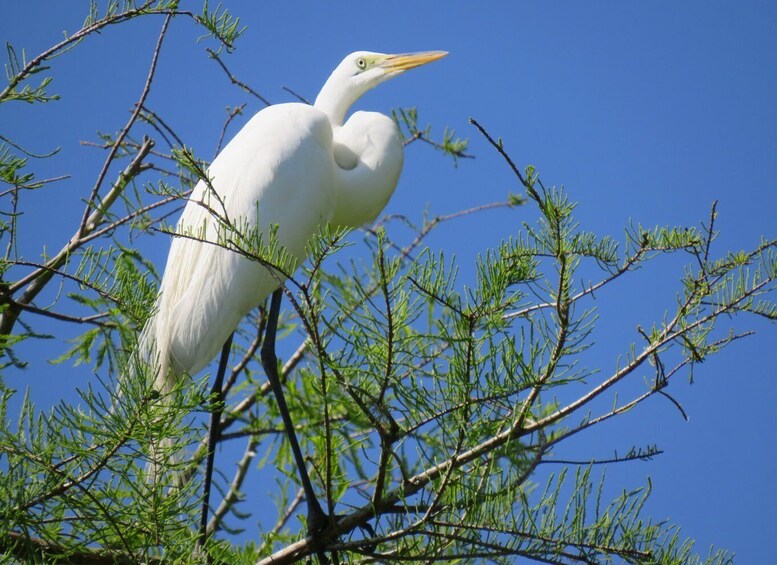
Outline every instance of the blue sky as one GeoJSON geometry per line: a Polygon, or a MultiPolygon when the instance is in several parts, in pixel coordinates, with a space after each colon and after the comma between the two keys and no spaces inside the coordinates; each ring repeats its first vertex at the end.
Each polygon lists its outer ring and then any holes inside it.
{"type": "MultiPolygon", "coordinates": [[[[452,167],[448,160],[418,144],[407,149],[404,176],[387,210],[419,218],[426,207],[435,215],[501,199],[520,189],[502,161],[466,121],[471,115],[500,138],[519,165],[535,164],[546,185],[563,185],[578,203],[577,216],[583,228],[620,237],[626,223],[698,225],[707,219],[712,201],[719,201],[718,252],[755,247],[761,235],[774,238],[777,200],[777,4],[770,2],[598,3],[450,2],[332,3],[224,1],[247,27],[235,53],[224,59],[234,73],[273,102],[291,101],[285,84],[311,100],[343,55],[358,49],[393,52],[444,48],[449,57],[380,86],[357,103],[357,108],[384,111],[401,106],[417,106],[421,120],[439,133],[446,125],[469,139],[475,159],[452,167]]],[[[640,486],[649,474],[655,490],[648,510],[656,518],[672,518],[704,553],[711,544],[736,551],[740,563],[768,563],[777,526],[777,445],[774,440],[777,373],[774,363],[775,327],[752,318],[738,322],[759,330],[755,337],[738,343],[698,368],[694,386],[679,378],[671,388],[691,418],[686,424],[670,406],[654,400],[612,426],[580,436],[576,455],[608,457],[633,445],[658,444],[666,453],[650,463],[635,463],[608,469],[608,477],[620,488],[640,486]]],[[[40,107],[6,103],[0,110],[0,132],[36,153],[62,146],[60,155],[39,167],[39,176],[70,173],[73,179],[30,198],[23,252],[32,256],[58,249],[70,234],[101,161],[101,154],[77,142],[120,128],[140,92],[161,18],[110,29],[52,62],[53,88],[63,100],[40,107]]],[[[262,106],[232,87],[196,41],[198,33],[184,20],[175,23],[163,48],[158,75],[149,102],[201,156],[212,156],[225,116],[224,107],[247,102],[247,116],[262,106]]],[[[685,260],[673,256],[598,299],[603,327],[594,350],[605,373],[630,341],[637,324],[648,325],[671,307],[685,260]]],[[[79,27],[88,4],[31,2],[4,5],[0,37],[32,56],[79,27]]],[[[462,221],[430,238],[429,244],[459,257],[462,284],[471,281],[473,257],[537,218],[537,210],[527,206],[517,211],[493,212],[462,221]]],[[[57,374],[61,395],[84,383],[84,372],[76,369],[68,379],[40,359],[25,372],[5,375],[9,385],[43,391],[57,374]]],[[[147,247],[161,269],[167,246],[158,239],[147,247]]],[[[62,342],[50,345],[55,353],[64,350],[62,342]]]]}

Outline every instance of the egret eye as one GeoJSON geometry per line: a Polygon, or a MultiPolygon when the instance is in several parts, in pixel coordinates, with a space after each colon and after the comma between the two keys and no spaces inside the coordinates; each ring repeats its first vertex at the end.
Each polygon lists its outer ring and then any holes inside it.
{"type": "Polygon", "coordinates": [[[366,69],[367,65],[366,59],[362,58],[358,58],[356,62],[357,67],[361,70],[362,70],[366,69]]]}

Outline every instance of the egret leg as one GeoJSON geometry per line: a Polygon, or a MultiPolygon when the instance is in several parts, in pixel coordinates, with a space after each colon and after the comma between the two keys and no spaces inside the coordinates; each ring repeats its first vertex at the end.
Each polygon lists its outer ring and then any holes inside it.
{"type": "Polygon", "coordinates": [[[274,393],[298,470],[306,498],[308,510],[308,534],[312,535],[323,529],[328,522],[328,518],[322,509],[313,490],[310,480],[284,396],[277,369],[277,360],[275,352],[275,340],[279,313],[283,290],[279,289],[272,294],[270,307],[261,354],[262,364],[274,393]]]}
{"type": "Polygon", "coordinates": [[[209,501],[211,488],[216,446],[220,435],[220,422],[223,411],[224,400],[222,386],[234,334],[231,333],[222,348],[217,374],[211,392],[211,399],[215,399],[216,404],[211,413],[203,491],[203,497],[199,530],[198,547],[203,549],[207,536],[207,528],[209,509],[209,501]]]}

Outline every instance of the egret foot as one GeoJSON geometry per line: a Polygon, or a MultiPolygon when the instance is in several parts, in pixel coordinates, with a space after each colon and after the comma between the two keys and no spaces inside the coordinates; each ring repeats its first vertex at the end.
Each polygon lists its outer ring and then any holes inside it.
{"type": "Polygon", "coordinates": [[[307,500],[308,507],[307,520],[307,533],[309,537],[314,537],[325,529],[329,524],[329,517],[322,509],[316,497],[311,500],[307,500]]]}

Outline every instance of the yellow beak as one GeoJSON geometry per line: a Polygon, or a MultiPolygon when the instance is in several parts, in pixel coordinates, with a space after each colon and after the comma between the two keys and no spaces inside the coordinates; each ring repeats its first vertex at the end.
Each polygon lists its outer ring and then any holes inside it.
{"type": "Polygon", "coordinates": [[[397,73],[405,71],[437,60],[447,55],[447,51],[425,51],[427,52],[409,53],[388,55],[381,66],[388,72],[397,73]]]}

